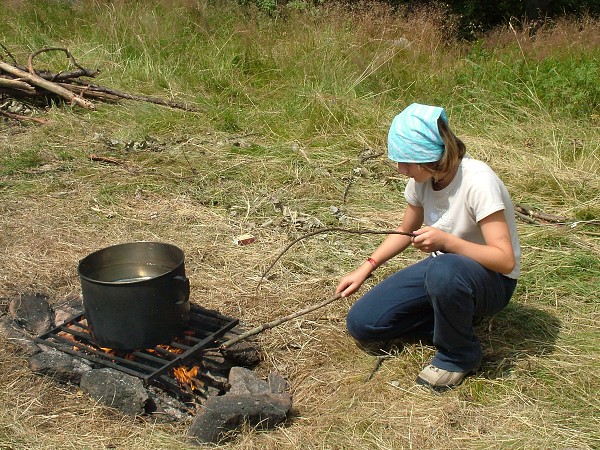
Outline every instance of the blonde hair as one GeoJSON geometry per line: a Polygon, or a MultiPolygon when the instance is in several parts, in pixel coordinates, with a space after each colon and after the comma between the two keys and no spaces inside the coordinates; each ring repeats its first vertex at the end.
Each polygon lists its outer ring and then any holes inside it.
{"type": "Polygon", "coordinates": [[[444,151],[440,160],[434,162],[422,164],[422,167],[434,175],[434,180],[438,182],[436,175],[440,175],[444,176],[454,170],[460,163],[466,152],[466,146],[450,129],[446,121],[438,117],[437,121],[438,129],[444,143],[444,151]]]}

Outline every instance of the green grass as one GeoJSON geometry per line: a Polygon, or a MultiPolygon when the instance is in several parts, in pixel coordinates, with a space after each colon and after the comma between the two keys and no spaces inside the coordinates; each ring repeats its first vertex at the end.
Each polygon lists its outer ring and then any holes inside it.
{"type": "MultiPolygon", "coordinates": [[[[0,17],[11,17],[0,31],[0,42],[23,64],[30,53],[44,47],[67,47],[83,67],[102,70],[94,82],[113,89],[193,104],[199,111],[187,112],[143,102],[97,103],[95,112],[59,103],[46,110],[30,104],[49,123],[38,125],[0,119],[0,300],[2,304],[25,291],[47,292],[56,303],[80,293],[74,267],[78,259],[101,246],[132,240],[167,240],[184,246],[196,300],[256,325],[329,297],[339,278],[366,258],[382,237],[327,233],[296,244],[272,269],[269,280],[256,292],[257,279],[284,246],[315,225],[388,229],[398,224],[404,206],[403,181],[385,159],[386,134],[392,117],[412,101],[446,106],[453,130],[466,141],[470,154],[487,162],[501,175],[515,201],[567,219],[567,225],[518,223],[523,251],[521,278],[511,304],[496,317],[492,332],[483,323],[479,331],[486,358],[480,375],[440,397],[414,388],[415,375],[432,354],[432,348],[416,345],[386,361],[368,384],[363,381],[374,361],[354,348],[344,332],[344,316],[354,297],[332,306],[327,311],[260,335],[265,354],[260,373],[277,370],[292,381],[295,417],[283,429],[265,433],[247,431],[225,448],[598,448],[598,387],[592,382],[598,361],[598,316],[600,188],[599,22],[558,20],[532,37],[520,30],[498,29],[469,44],[449,36],[439,11],[394,14],[384,5],[372,4],[347,10],[339,6],[290,7],[270,16],[233,2],[11,1],[0,3],[0,17]],[[233,246],[233,237],[249,231],[259,239],[251,246],[233,246]],[[90,153],[119,159],[119,165],[89,160],[90,153]],[[341,224],[331,206],[347,216],[341,224]]],[[[187,448],[184,437],[188,423],[156,424],[123,417],[89,403],[73,389],[31,377],[25,356],[12,353],[8,344],[3,350],[0,390],[0,444],[20,448],[187,448]]],[[[57,71],[70,69],[63,52],[46,52],[35,57],[34,66],[57,71]]],[[[422,256],[410,250],[376,272],[365,288],[422,256]]]]}

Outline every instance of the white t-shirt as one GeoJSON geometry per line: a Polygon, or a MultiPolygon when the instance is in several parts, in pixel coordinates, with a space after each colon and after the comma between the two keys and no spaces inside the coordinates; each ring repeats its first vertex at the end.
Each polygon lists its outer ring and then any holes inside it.
{"type": "Polygon", "coordinates": [[[436,191],[432,188],[431,182],[417,183],[411,178],[407,184],[404,195],[408,203],[424,209],[424,224],[448,232],[465,240],[479,244],[486,244],[478,222],[493,213],[502,210],[509,228],[516,264],[514,270],[506,276],[517,280],[520,273],[520,248],[513,205],[509,194],[504,184],[489,166],[483,162],[465,156],[462,160],[455,176],[449,185],[442,190],[436,191]]]}

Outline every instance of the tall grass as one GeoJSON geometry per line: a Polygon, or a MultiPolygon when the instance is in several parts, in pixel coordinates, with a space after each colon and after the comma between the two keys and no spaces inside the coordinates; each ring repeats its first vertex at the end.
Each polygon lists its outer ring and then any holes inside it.
{"type": "MultiPolygon", "coordinates": [[[[108,88],[195,104],[199,112],[180,111],[142,102],[98,103],[96,112],[60,104],[36,113],[50,120],[44,126],[2,121],[0,131],[0,302],[30,290],[48,293],[56,304],[80,292],[73,265],[88,252],[117,241],[160,239],[185,247],[195,300],[255,324],[284,315],[330,293],[339,277],[365,258],[381,237],[328,235],[305,241],[287,253],[258,293],[253,290],[262,271],[286,243],[314,226],[342,224],[387,229],[396,225],[403,206],[403,182],[385,160],[386,132],[393,116],[412,101],[446,106],[453,130],[466,141],[469,153],[489,163],[505,181],[514,200],[565,218],[568,225],[520,224],[523,275],[511,305],[495,319],[495,330],[480,329],[486,359],[481,374],[451,393],[438,397],[414,387],[414,377],[434,351],[426,346],[412,346],[385,362],[369,384],[363,381],[374,365],[371,358],[357,351],[344,333],[343,317],[353,299],[344,300],[323,313],[265,333],[261,340],[266,355],[260,371],[279,370],[292,381],[295,415],[286,427],[263,435],[248,429],[230,448],[598,448],[598,389],[593,377],[598,361],[598,278],[600,271],[597,222],[600,218],[600,100],[599,96],[600,24],[592,19],[554,21],[531,36],[528,30],[506,26],[468,43],[457,39],[443,9],[395,10],[379,3],[314,7],[294,2],[273,16],[227,1],[10,1],[0,3],[2,59],[11,62],[7,50],[22,64],[30,53],[44,47],[67,47],[82,66],[102,70],[95,82],[108,88]],[[246,247],[232,246],[233,236],[248,232],[257,235],[257,243],[246,247]],[[123,165],[104,165],[88,160],[90,152],[118,158],[123,165]]],[[[0,443],[10,448],[183,448],[186,424],[150,424],[118,416],[89,402],[68,387],[37,381],[26,369],[26,358],[2,341],[0,443]],[[56,410],[69,417],[66,425],[56,410]]],[[[51,52],[36,56],[35,67],[58,71],[70,68],[63,53],[51,52]]],[[[409,251],[376,273],[365,288],[422,255],[409,251]]]]}

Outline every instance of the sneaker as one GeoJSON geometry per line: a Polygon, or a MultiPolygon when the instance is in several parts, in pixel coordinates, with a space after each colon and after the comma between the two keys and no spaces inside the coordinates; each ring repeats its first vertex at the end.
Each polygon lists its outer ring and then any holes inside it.
{"type": "Polygon", "coordinates": [[[458,386],[464,379],[467,375],[474,374],[476,370],[470,370],[458,372],[454,372],[442,369],[432,365],[428,365],[420,372],[417,378],[417,383],[431,388],[438,391],[443,391],[458,386]]]}

